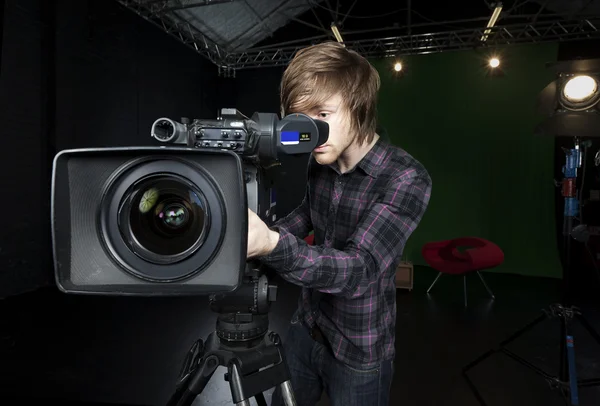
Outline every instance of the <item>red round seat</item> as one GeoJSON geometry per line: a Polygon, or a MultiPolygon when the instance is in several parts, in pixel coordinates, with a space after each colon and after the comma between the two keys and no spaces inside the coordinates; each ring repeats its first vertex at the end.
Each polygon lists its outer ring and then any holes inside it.
{"type": "Polygon", "coordinates": [[[304,238],[305,242],[309,245],[314,245],[314,234],[310,234],[304,238]]]}
{"type": "Polygon", "coordinates": [[[485,282],[480,271],[493,268],[498,266],[504,262],[504,254],[501,248],[496,244],[486,239],[475,237],[460,237],[458,238],[440,241],[436,241],[425,244],[422,248],[422,255],[428,265],[440,272],[437,276],[427,291],[428,293],[443,273],[458,275],[463,275],[464,281],[465,307],[467,303],[466,282],[466,275],[475,271],[479,276],[486,289],[493,299],[495,297],[485,282]]]}

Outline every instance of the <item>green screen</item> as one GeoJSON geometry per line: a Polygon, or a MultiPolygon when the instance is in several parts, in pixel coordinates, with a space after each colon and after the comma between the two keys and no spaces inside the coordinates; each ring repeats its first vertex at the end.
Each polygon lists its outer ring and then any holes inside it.
{"type": "Polygon", "coordinates": [[[539,276],[560,277],[561,271],[555,235],[554,199],[559,190],[554,185],[554,139],[533,136],[534,126],[543,118],[535,112],[538,93],[555,77],[545,64],[556,60],[557,44],[538,44],[534,45],[508,47],[498,51],[504,76],[489,76],[487,64],[491,51],[464,51],[402,57],[404,75],[395,75],[392,58],[371,61],[380,73],[382,82],[379,105],[379,117],[392,142],[406,150],[425,165],[433,179],[433,189],[429,207],[420,225],[410,238],[404,252],[404,258],[418,265],[425,265],[420,248],[427,242],[465,236],[475,236],[492,240],[504,250],[505,263],[494,271],[539,276]]]}

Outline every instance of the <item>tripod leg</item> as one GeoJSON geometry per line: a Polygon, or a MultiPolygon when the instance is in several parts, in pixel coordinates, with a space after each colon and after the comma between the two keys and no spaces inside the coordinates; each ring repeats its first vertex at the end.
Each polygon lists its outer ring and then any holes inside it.
{"type": "Polygon", "coordinates": [[[290,381],[289,380],[280,384],[282,394],[285,406],[296,406],[297,404],[294,395],[292,386],[290,381]]]}
{"type": "Polygon", "coordinates": [[[263,393],[258,393],[260,394],[255,395],[255,399],[258,406],[267,406],[267,404],[263,393]]]}
{"type": "Polygon", "coordinates": [[[581,315],[579,314],[574,314],[577,319],[588,332],[596,341],[599,345],[600,343],[600,334],[596,331],[594,329],[590,323],[581,315]]]}
{"type": "Polygon", "coordinates": [[[566,338],[566,342],[568,361],[569,380],[571,401],[571,405],[575,406],[579,405],[578,390],[578,385],[577,380],[575,359],[574,346],[574,341],[573,336],[567,334],[566,338]]]}
{"type": "MultiPolygon", "coordinates": [[[[596,341],[600,345],[600,335],[586,319],[579,313],[575,313],[575,316],[577,319],[588,332],[596,341]]],[[[591,378],[593,379],[588,379],[580,380],[578,384],[579,387],[583,387],[600,386],[600,379],[596,378],[591,378]]]]}
{"type": "MultiPolygon", "coordinates": [[[[467,383],[481,406],[487,406],[487,404],[481,395],[477,388],[471,380],[469,376],[468,377],[467,369],[464,369],[462,374],[464,378],[467,383]]],[[[491,353],[486,353],[486,357],[493,354],[493,352],[489,352],[491,353]]],[[[472,365],[468,367],[472,367],[472,365]]]]}
{"type": "Polygon", "coordinates": [[[568,363],[566,362],[568,358],[567,349],[567,323],[568,323],[566,314],[561,319],[560,333],[560,337],[559,372],[558,376],[560,381],[564,382],[568,382],[569,376],[568,363]]]}
{"type": "Polygon", "coordinates": [[[203,361],[195,371],[176,391],[172,396],[166,406],[190,406],[194,401],[197,395],[201,393],[219,365],[219,361],[218,357],[214,355],[211,355],[206,358],[203,361]]]}
{"type": "Polygon", "coordinates": [[[229,374],[230,378],[229,381],[233,400],[236,406],[250,406],[250,402],[248,398],[245,398],[245,394],[243,392],[241,376],[240,372],[239,367],[236,362],[231,362],[229,368],[230,372],[229,374]]]}
{"type": "Polygon", "coordinates": [[[505,346],[516,339],[520,336],[526,333],[540,323],[548,318],[547,314],[542,314],[520,329],[500,343],[500,348],[505,346]]]}

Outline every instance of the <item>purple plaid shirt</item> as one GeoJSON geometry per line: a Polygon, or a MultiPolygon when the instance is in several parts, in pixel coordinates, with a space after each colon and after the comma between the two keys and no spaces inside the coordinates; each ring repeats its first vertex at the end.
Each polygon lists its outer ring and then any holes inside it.
{"type": "Polygon", "coordinates": [[[395,272],[407,240],[418,225],[428,205],[431,189],[431,180],[425,168],[406,152],[380,139],[352,171],[340,175],[336,165],[320,165],[311,157],[308,167],[308,186],[304,200],[298,208],[277,222],[272,228],[280,233],[280,238],[273,252],[259,260],[273,269],[285,280],[303,287],[297,315],[311,328],[316,322],[328,341],[336,358],[349,365],[371,366],[394,357],[396,308],[395,272]],[[314,229],[314,245],[310,246],[303,240],[314,229]]]}

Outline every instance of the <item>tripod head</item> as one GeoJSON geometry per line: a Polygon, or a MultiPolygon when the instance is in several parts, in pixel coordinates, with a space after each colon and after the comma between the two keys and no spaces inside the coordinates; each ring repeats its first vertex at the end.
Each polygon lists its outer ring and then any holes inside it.
{"type": "Polygon", "coordinates": [[[269,328],[268,313],[272,303],[276,301],[277,293],[277,285],[269,284],[269,280],[261,265],[252,260],[247,267],[242,286],[234,292],[225,294],[216,294],[209,297],[211,311],[218,313],[216,325],[216,333],[219,338],[227,342],[233,347],[240,346],[245,347],[252,346],[263,338],[269,328]]]}

